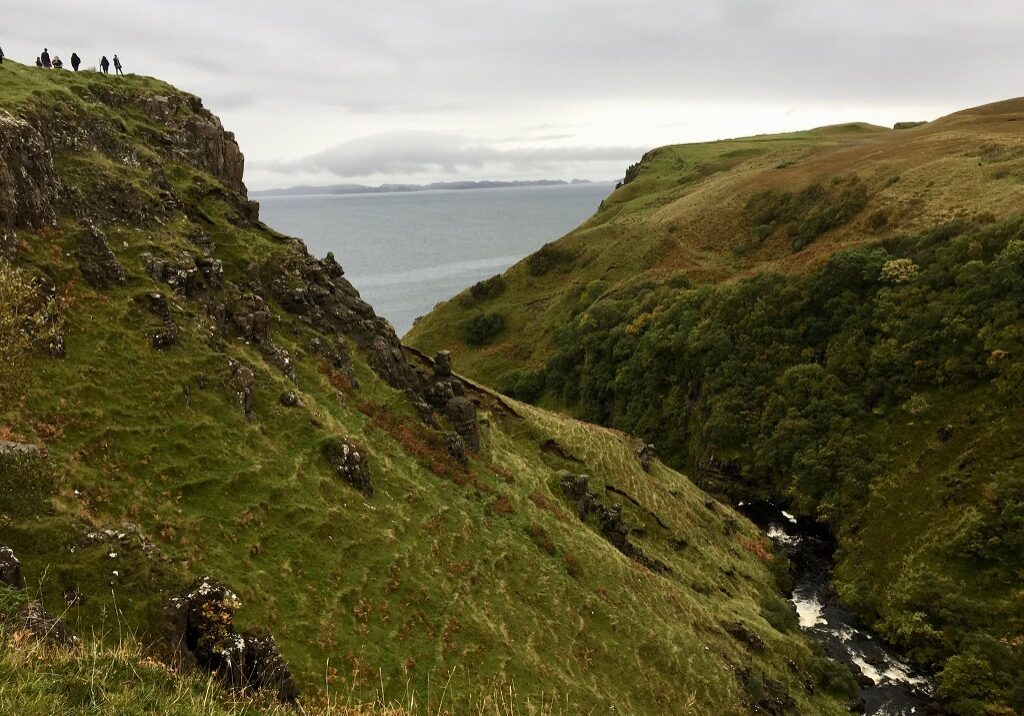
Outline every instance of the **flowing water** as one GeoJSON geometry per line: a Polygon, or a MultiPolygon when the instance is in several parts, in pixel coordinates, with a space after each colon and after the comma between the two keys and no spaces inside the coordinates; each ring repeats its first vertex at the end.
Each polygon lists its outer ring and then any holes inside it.
{"type": "Polygon", "coordinates": [[[741,505],[740,509],[765,530],[770,539],[787,553],[793,565],[794,588],[790,600],[797,612],[801,629],[811,638],[821,643],[827,656],[851,667],[860,674],[861,694],[868,716],[921,716],[928,712],[933,686],[929,678],[914,671],[909,664],[862,625],[853,614],[840,603],[831,585],[833,542],[815,526],[808,526],[784,511],[769,505],[741,505]]]}

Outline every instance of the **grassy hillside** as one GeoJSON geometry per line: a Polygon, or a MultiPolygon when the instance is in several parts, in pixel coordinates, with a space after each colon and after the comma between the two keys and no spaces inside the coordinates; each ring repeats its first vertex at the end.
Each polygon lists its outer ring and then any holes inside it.
{"type": "Polygon", "coordinates": [[[476,291],[454,299],[418,323],[408,338],[421,348],[455,336],[477,311],[507,314],[510,329],[458,354],[471,375],[495,380],[511,394],[637,434],[656,443],[668,463],[695,474],[698,484],[733,499],[775,498],[829,525],[839,540],[837,579],[841,595],[881,634],[939,673],[940,693],[953,713],[1024,713],[1024,696],[1017,677],[1024,666],[1024,564],[1020,547],[1024,542],[1024,465],[1020,448],[1024,251],[1024,100],[1014,100],[959,113],[906,131],[852,125],[794,135],[660,149],[650,153],[591,221],[476,291]],[[690,163],[710,168],[693,180],[681,172],[690,163]]]}
{"type": "Polygon", "coordinates": [[[514,371],[541,368],[554,352],[553,336],[567,321],[599,297],[646,284],[697,285],[730,281],[762,271],[800,272],[816,266],[832,252],[903,233],[926,230],[944,222],[982,215],[1001,217],[1020,210],[1024,196],[1024,124],[1024,100],[1013,100],[958,113],[912,129],[895,130],[855,123],[794,133],[664,147],[649,151],[627,175],[627,182],[607,198],[597,213],[573,232],[517,264],[504,274],[502,291],[465,291],[417,321],[404,340],[426,352],[449,347],[467,375],[502,388],[515,384],[514,371]],[[481,341],[468,340],[473,319],[496,314],[504,319],[502,331],[481,341]]]}
{"type": "MultiPolygon", "coordinates": [[[[314,260],[300,243],[263,227],[245,196],[238,147],[197,99],[153,79],[48,72],[5,62],[0,69],[0,243],[5,356],[0,439],[36,447],[29,455],[0,450],[0,542],[20,558],[29,592],[100,652],[127,630],[148,646],[163,638],[165,602],[202,575],[214,575],[239,595],[238,625],[272,633],[309,704],[328,689],[352,701],[407,702],[411,694],[428,712],[497,713],[496,693],[525,713],[609,711],[637,714],[841,713],[847,680],[809,650],[778,593],[779,566],[754,526],[660,463],[644,472],[631,437],[504,399],[467,383],[437,380],[428,361],[402,354],[392,330],[361,302],[332,259],[314,260]],[[559,483],[565,473],[587,473],[594,508],[583,522],[559,483]],[[440,408],[452,388],[466,391],[478,416],[467,425],[465,402],[440,408]],[[478,425],[481,449],[459,460],[478,425]],[[628,536],[610,508],[622,502],[628,536]]],[[[10,675],[9,703],[21,705],[82,678],[74,655],[43,670],[13,657],[0,664],[10,675]]],[[[153,672],[137,673],[117,696],[123,658],[105,672],[101,691],[116,696],[90,704],[91,713],[121,713],[116,705],[152,682],[153,672]]]]}

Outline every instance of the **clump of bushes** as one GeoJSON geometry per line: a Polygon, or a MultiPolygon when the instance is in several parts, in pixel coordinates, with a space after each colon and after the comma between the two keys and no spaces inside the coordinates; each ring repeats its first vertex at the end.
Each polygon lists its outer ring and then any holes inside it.
{"type": "Polygon", "coordinates": [[[469,289],[470,297],[475,301],[481,301],[496,298],[502,294],[506,288],[506,284],[504,279],[500,274],[476,283],[469,289]]]}
{"type": "Polygon", "coordinates": [[[500,313],[482,313],[476,315],[467,321],[463,330],[463,337],[466,343],[475,346],[487,345],[501,332],[505,324],[504,316],[500,313]]]}
{"type": "Polygon", "coordinates": [[[572,253],[551,243],[545,245],[527,259],[527,269],[531,276],[542,276],[554,269],[571,263],[575,258],[572,253]]]}
{"type": "Polygon", "coordinates": [[[842,179],[835,179],[828,185],[813,183],[798,192],[781,191],[770,189],[759,192],[750,198],[746,206],[746,213],[756,238],[760,243],[781,228],[790,240],[794,251],[800,250],[828,231],[848,223],[864,209],[868,202],[868,190],[864,182],[855,175],[842,179]]]}

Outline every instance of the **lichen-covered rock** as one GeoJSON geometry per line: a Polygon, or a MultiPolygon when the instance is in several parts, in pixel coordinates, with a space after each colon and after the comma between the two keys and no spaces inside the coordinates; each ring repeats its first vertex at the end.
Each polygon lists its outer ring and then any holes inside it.
{"type": "Polygon", "coordinates": [[[231,320],[234,327],[245,340],[256,345],[262,345],[270,342],[270,314],[265,301],[261,296],[252,293],[244,295],[235,305],[230,307],[231,320]]]}
{"type": "Polygon", "coordinates": [[[325,456],[337,475],[344,481],[351,485],[368,497],[373,496],[373,490],[367,456],[364,450],[360,448],[348,439],[338,438],[325,443],[323,450],[325,456]]]}
{"type": "Polygon", "coordinates": [[[467,458],[465,444],[462,438],[458,433],[452,432],[445,432],[442,436],[443,443],[448,454],[455,458],[461,465],[465,466],[469,463],[467,458]]]}
{"type": "Polygon", "coordinates": [[[148,273],[155,280],[167,284],[177,293],[187,298],[193,298],[202,292],[219,290],[223,284],[223,264],[218,260],[203,256],[196,258],[185,252],[181,252],[177,257],[171,258],[156,257],[148,253],[143,254],[141,258],[148,273]]]}
{"type": "Polygon", "coordinates": [[[236,594],[217,580],[207,576],[198,580],[186,595],[169,600],[164,607],[164,624],[167,638],[176,650],[187,649],[201,666],[214,674],[225,684],[236,689],[267,689],[275,691],[279,701],[290,703],[296,700],[298,692],[293,676],[282,658],[272,637],[237,632],[234,621],[234,612],[242,605],[236,594]]]}
{"type": "Polygon", "coordinates": [[[151,312],[160,319],[162,326],[159,330],[149,333],[153,347],[159,350],[165,350],[176,344],[179,336],[179,331],[171,315],[170,305],[165,295],[158,292],[151,292],[146,294],[146,302],[151,312]]]}
{"type": "Polygon", "coordinates": [[[25,586],[25,581],[23,576],[20,562],[15,556],[12,549],[6,547],[0,547],[0,583],[15,589],[23,589],[25,586]]]}
{"type": "Polygon", "coordinates": [[[284,407],[290,408],[301,407],[302,402],[298,395],[293,391],[289,390],[281,394],[278,402],[284,407]]]}
{"type": "Polygon", "coordinates": [[[51,154],[38,130],[25,120],[0,110],[0,233],[19,228],[40,228],[55,222],[54,205],[58,196],[59,186],[51,154]]]}
{"type": "Polygon", "coordinates": [[[122,285],[126,284],[126,276],[123,268],[119,263],[110,248],[105,234],[96,227],[90,224],[85,229],[79,237],[76,253],[80,269],[87,283],[95,289],[105,289],[111,284],[122,285]]]}
{"type": "Polygon", "coordinates": [[[463,440],[467,449],[474,453],[478,452],[480,448],[480,430],[477,418],[477,410],[475,404],[469,399],[464,396],[456,396],[449,400],[445,408],[445,412],[453,427],[463,440]]]}

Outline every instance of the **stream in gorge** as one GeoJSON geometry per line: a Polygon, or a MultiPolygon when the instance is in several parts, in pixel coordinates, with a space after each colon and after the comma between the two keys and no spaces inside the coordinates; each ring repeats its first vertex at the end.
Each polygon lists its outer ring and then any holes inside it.
{"type": "Polygon", "coordinates": [[[818,526],[806,524],[771,504],[751,505],[741,503],[738,509],[763,529],[774,544],[786,552],[791,562],[794,587],[790,599],[798,614],[800,627],[811,639],[821,643],[827,656],[852,667],[861,686],[860,693],[868,716],[920,716],[928,713],[934,688],[930,679],[914,671],[908,663],[861,624],[853,613],[840,603],[831,584],[834,543],[818,526]]]}

